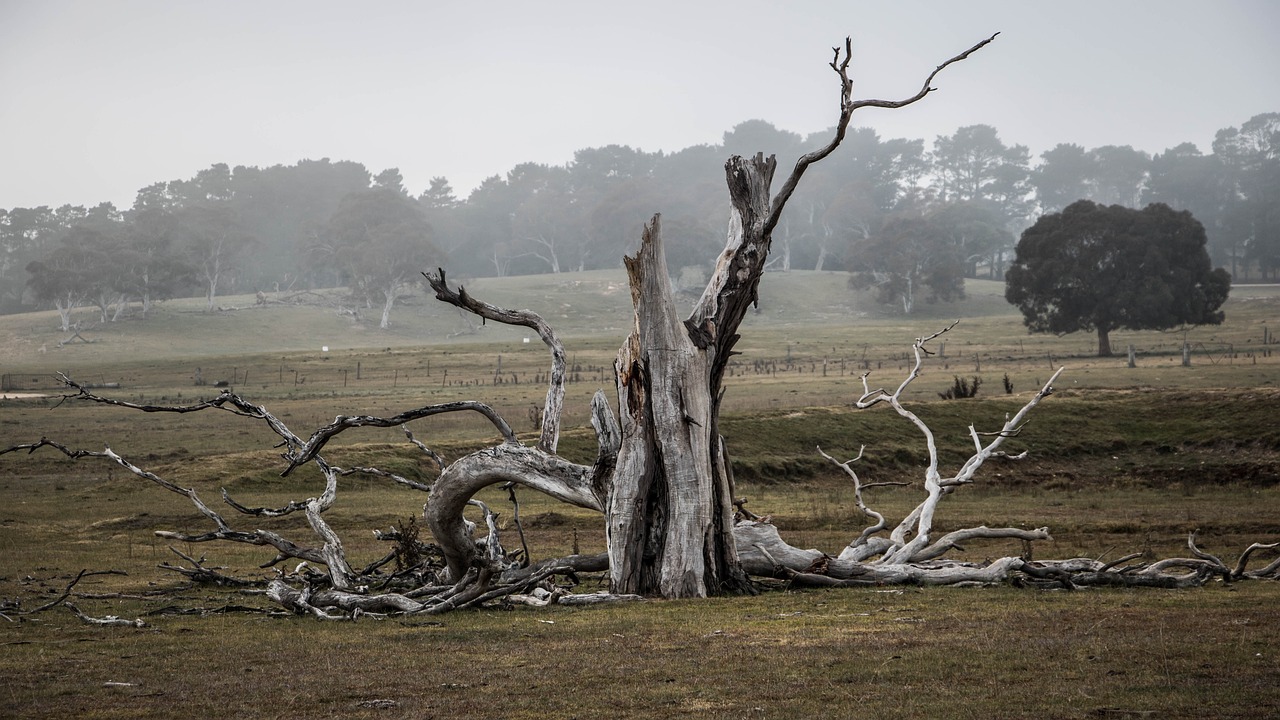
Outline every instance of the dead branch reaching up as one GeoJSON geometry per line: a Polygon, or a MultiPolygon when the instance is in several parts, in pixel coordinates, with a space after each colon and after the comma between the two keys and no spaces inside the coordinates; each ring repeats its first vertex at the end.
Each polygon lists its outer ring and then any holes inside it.
{"type": "Polygon", "coordinates": [[[734,530],[743,567],[751,574],[781,578],[794,585],[839,586],[871,582],[881,584],[981,584],[1007,582],[1035,587],[1071,589],[1082,586],[1103,585],[1130,587],[1196,587],[1216,576],[1224,580],[1273,576],[1280,571],[1280,559],[1258,572],[1245,572],[1250,553],[1280,547],[1280,543],[1251,545],[1242,554],[1233,571],[1220,558],[1198,548],[1196,532],[1187,537],[1192,558],[1168,558],[1148,565],[1118,567],[1141,556],[1137,552],[1106,564],[1090,558],[1032,562],[1029,551],[1022,557],[1007,557],[982,564],[941,559],[948,552],[972,540],[1011,539],[1027,543],[1052,539],[1047,528],[1032,529],[975,527],[949,532],[930,544],[933,514],[940,498],[971,482],[985,459],[1005,455],[998,449],[1008,438],[1016,437],[1031,410],[1050,394],[1063,369],[1059,368],[1038,392],[994,432],[978,432],[972,424],[968,429],[975,450],[955,475],[942,480],[937,471],[933,435],[919,417],[902,409],[902,394],[920,374],[927,343],[951,328],[954,324],[928,337],[917,339],[913,347],[917,359],[906,380],[893,392],[870,390],[864,375],[861,408],[885,402],[919,427],[930,446],[930,465],[926,474],[927,496],[893,531],[888,539],[873,536],[885,527],[882,516],[867,509],[859,491],[872,485],[863,483],[851,465],[863,455],[842,464],[818,447],[818,452],[854,479],[856,504],[865,515],[877,519],[876,525],[864,532],[835,559],[817,550],[804,550],[785,543],[768,521],[739,521],[734,530]]]}
{"type": "Polygon", "coordinates": [[[513,523],[515,526],[521,543],[522,561],[521,565],[527,565],[530,559],[530,554],[522,522],[520,516],[520,510],[519,501],[516,492],[516,485],[512,482],[504,486],[508,493],[508,498],[512,505],[513,509],[513,523]]]}
{"type": "MultiPolygon", "coordinates": [[[[860,447],[858,455],[848,461],[840,462],[826,453],[818,445],[817,452],[841,469],[852,479],[854,486],[854,496],[857,507],[865,516],[875,520],[874,524],[865,528],[857,538],[848,544],[846,551],[855,551],[866,544],[870,537],[884,529],[887,523],[883,515],[871,509],[865,504],[862,494],[864,486],[851,465],[862,458],[866,445],[860,447]]],[[[905,485],[909,483],[876,483],[872,485],[905,485]]]]}
{"type": "Polygon", "coordinates": [[[1263,544],[1254,542],[1241,555],[1235,568],[1232,572],[1232,578],[1237,579],[1248,577],[1266,577],[1274,574],[1280,567],[1280,558],[1261,569],[1252,573],[1247,573],[1246,569],[1250,556],[1257,550],[1272,550],[1280,547],[1280,543],[1263,544]]]}
{"type": "Polygon", "coordinates": [[[409,442],[417,447],[421,450],[436,463],[438,470],[442,473],[446,465],[445,460],[434,451],[416,438],[408,426],[406,425],[401,428],[409,442]]]}
{"type": "Polygon", "coordinates": [[[972,482],[975,475],[986,460],[1001,453],[1000,448],[1006,439],[1016,436],[1028,413],[1052,392],[1052,385],[1065,368],[1059,368],[1039,392],[1012,417],[1007,418],[1001,430],[984,435],[992,439],[986,443],[973,425],[968,429],[976,450],[954,475],[944,479],[940,473],[937,443],[932,431],[920,417],[902,405],[903,395],[913,381],[920,376],[925,357],[931,354],[927,347],[928,343],[950,331],[957,325],[957,321],[930,335],[916,339],[912,347],[914,363],[910,372],[892,393],[880,389],[872,391],[867,380],[868,374],[862,376],[863,394],[854,404],[862,410],[883,402],[888,403],[899,415],[914,424],[924,437],[928,454],[928,463],[925,474],[926,497],[891,532],[890,539],[895,549],[882,555],[878,562],[889,565],[896,565],[940,556],[956,543],[971,537],[1011,537],[1030,541],[1048,537],[1047,530],[1027,532],[1015,528],[1000,529],[980,528],[951,535],[947,541],[929,546],[935,510],[941,498],[958,486],[972,482]]]}
{"type": "Polygon", "coordinates": [[[1216,556],[1203,551],[1197,546],[1196,541],[1199,532],[1198,528],[1189,534],[1187,542],[1188,548],[1195,557],[1208,563],[1213,570],[1221,575],[1225,581],[1232,579],[1232,572],[1221,559],[1216,556]]]}
{"type": "Polygon", "coordinates": [[[562,413],[567,360],[563,345],[552,327],[538,314],[528,310],[511,310],[498,307],[474,298],[468,294],[463,286],[458,286],[456,291],[448,287],[445,271],[438,267],[436,274],[422,273],[436,294],[437,299],[468,311],[485,319],[490,319],[504,324],[528,327],[537,333],[551,353],[552,361],[548,390],[543,411],[543,422],[538,447],[545,452],[553,454],[557,451],[560,422],[562,413]]]}
{"type": "Polygon", "coordinates": [[[773,201],[771,210],[764,226],[764,234],[769,234],[776,225],[786,204],[808,167],[831,154],[844,139],[853,112],[862,107],[875,107],[893,109],[904,107],[920,100],[933,91],[932,82],[939,73],[947,67],[965,59],[993,41],[1000,33],[996,33],[939,65],[929,74],[919,91],[906,99],[893,101],[870,99],[856,101],[852,100],[853,83],[848,74],[852,51],[852,39],[847,37],[842,55],[840,48],[833,48],[834,57],[829,66],[837,73],[840,83],[840,113],[834,137],[826,146],[801,157],[773,201]]]}
{"type": "Polygon", "coordinates": [[[969,426],[970,433],[975,443],[976,451],[953,477],[941,482],[944,487],[970,483],[977,471],[987,459],[999,455],[1012,459],[1025,457],[1025,453],[1015,456],[1008,456],[998,450],[1007,438],[1018,436],[1018,431],[1024,424],[1026,416],[1045,398],[1052,394],[1054,384],[1066,367],[1060,367],[1031,399],[1012,418],[1007,418],[1001,430],[991,433],[979,434],[973,425],[969,426]],[[984,435],[993,439],[984,446],[980,438],[984,435]]]}

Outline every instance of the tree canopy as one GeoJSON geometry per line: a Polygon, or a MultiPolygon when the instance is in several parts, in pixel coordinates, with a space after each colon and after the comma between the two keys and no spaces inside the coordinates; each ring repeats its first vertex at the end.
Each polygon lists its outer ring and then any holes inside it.
{"type": "Polygon", "coordinates": [[[415,202],[402,193],[397,180],[399,174],[389,175],[387,170],[382,176],[384,183],[373,189],[350,194],[341,201],[322,233],[323,242],[314,248],[313,261],[337,271],[356,296],[370,309],[376,301],[382,308],[379,328],[390,327],[390,315],[400,292],[408,285],[417,281],[422,268],[437,264],[442,259],[432,241],[433,230],[415,202]]]}
{"type": "Polygon", "coordinates": [[[1024,232],[1016,247],[1016,257],[1006,276],[1006,299],[1019,308],[1030,331],[1065,334],[1082,330],[1097,330],[1099,356],[1111,355],[1109,332],[1119,329],[1166,329],[1186,324],[1220,324],[1225,314],[1219,309],[1227,297],[1231,279],[1225,269],[1212,269],[1203,225],[1187,211],[1178,211],[1157,202],[1140,211],[1117,205],[1105,206],[1083,199],[1058,212],[1045,215],[1024,232]]]}
{"type": "MultiPolygon", "coordinates": [[[[718,170],[725,154],[774,150],[782,167],[825,143],[830,131],[801,136],[756,118],[731,127],[718,142],[664,153],[617,145],[580,149],[564,164],[521,162],[460,197],[445,177],[432,177],[426,190],[407,192],[403,175],[394,166],[374,173],[358,162],[323,159],[259,168],[216,163],[189,178],[155,182],[139,190],[133,206],[120,212],[110,205],[0,209],[0,313],[57,306],[51,295],[35,293],[27,267],[59,267],[53,253],[67,252],[63,239],[85,223],[126,249],[148,241],[136,220],[146,212],[164,220],[170,241],[147,247],[147,263],[130,265],[112,302],[118,310],[135,301],[145,310],[164,297],[342,286],[350,278],[331,265],[318,264],[310,250],[327,241],[326,224],[349,194],[381,188],[417,204],[433,230],[431,241],[457,278],[605,269],[634,248],[639,227],[660,207],[667,232],[667,256],[674,269],[707,273],[723,238],[722,179],[718,170]]],[[[1039,213],[1058,212],[1078,199],[1137,208],[1154,201],[1191,212],[1204,224],[1212,263],[1225,266],[1237,280],[1274,278],[1280,267],[1280,142],[1276,141],[1280,114],[1268,113],[1219,131],[1208,153],[1188,142],[1152,156],[1127,146],[1086,147],[1062,143],[1040,154],[1034,167],[1027,147],[1003,141],[995,126],[971,125],[933,139],[882,138],[869,128],[850,128],[839,152],[812,171],[810,185],[775,230],[770,270],[830,269],[857,246],[893,233],[903,218],[955,215],[964,227],[946,229],[962,247],[964,276],[1001,278],[1013,251],[1013,241],[1039,213]],[[964,218],[976,208],[991,216],[975,226],[964,218]]],[[[94,294],[81,286],[85,307],[94,294]]],[[[123,259],[118,246],[107,256],[123,259]]]]}

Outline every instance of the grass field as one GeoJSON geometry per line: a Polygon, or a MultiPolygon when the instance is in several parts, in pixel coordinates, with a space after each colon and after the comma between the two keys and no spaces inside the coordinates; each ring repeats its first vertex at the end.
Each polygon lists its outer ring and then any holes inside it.
{"type": "MultiPolygon", "coordinates": [[[[71,600],[91,616],[143,617],[147,628],[90,628],[62,607],[0,621],[0,670],[9,681],[0,696],[0,716],[25,717],[697,717],[1273,717],[1280,713],[1280,587],[1273,583],[1214,584],[1195,591],[1093,590],[1059,594],[1012,588],[773,591],[754,597],[572,609],[466,612],[428,620],[325,623],[238,610],[271,607],[261,595],[187,584],[159,564],[181,561],[152,531],[205,529],[188,500],[104,465],[43,454],[0,457],[0,595],[29,610],[57,598],[80,569],[122,571],[82,580],[71,600]]],[[[911,339],[961,318],[915,387],[913,408],[936,430],[948,467],[963,458],[968,423],[993,429],[1061,364],[1068,371],[1012,449],[1031,451],[1027,461],[989,465],[979,482],[941,504],[941,531],[979,524],[1049,526],[1055,539],[1036,547],[1036,557],[1184,554],[1186,533],[1199,527],[1201,546],[1230,560],[1251,541],[1280,541],[1280,345],[1262,345],[1280,319],[1280,293],[1273,287],[1236,287],[1223,326],[1112,335],[1117,350],[1134,344],[1138,361],[1093,357],[1094,337],[1027,336],[996,283],[970,282],[965,304],[925,306],[922,315],[904,319],[858,302],[839,273],[793,273],[764,279],[760,313],[747,318],[728,389],[723,425],[747,507],[770,514],[790,542],[835,552],[861,529],[848,484],[812,448],[851,458],[865,443],[864,480],[918,480],[923,452],[916,432],[889,412],[852,410],[864,371],[875,385],[901,382],[911,339]],[[936,396],[958,376],[983,378],[978,398],[943,402],[936,396]],[[1181,363],[1184,340],[1193,346],[1190,367],[1181,363]]],[[[253,306],[253,298],[229,298],[221,304],[246,308],[206,315],[194,300],[167,302],[155,318],[93,327],[65,346],[53,313],[0,317],[0,371],[34,394],[47,394],[57,370],[126,400],[183,403],[217,391],[192,383],[196,367],[207,381],[228,380],[245,398],[266,404],[300,434],[343,413],[386,413],[458,398],[490,401],[521,431],[532,432],[527,409],[541,401],[547,352],[517,329],[489,326],[471,333],[456,311],[420,298],[394,314],[390,332],[353,324],[324,306],[253,306]]],[[[0,401],[0,447],[50,437],[87,449],[112,449],[213,502],[223,487],[245,504],[270,505],[319,492],[314,473],[280,478],[273,434],[228,413],[158,416],[37,397],[0,401]]],[[[469,283],[484,300],[542,311],[558,326],[573,361],[562,454],[585,461],[595,452],[585,410],[626,331],[628,298],[620,271],[469,283]]],[[[387,551],[371,534],[420,512],[422,494],[365,478],[345,483],[329,517],[358,565],[387,551]]],[[[521,510],[536,557],[603,549],[599,517],[524,493],[521,510]]],[[[396,430],[345,435],[329,455],[341,465],[374,464],[429,481],[428,466],[396,430]]],[[[451,458],[492,440],[484,422],[450,416],[414,424],[416,435],[451,458]]],[[[175,547],[239,577],[268,577],[263,549],[224,544],[175,547]]],[[[895,520],[919,499],[919,486],[870,491],[868,502],[895,520]]],[[[961,556],[977,560],[1022,552],[1021,545],[994,543],[969,546],[961,556]]],[[[270,528],[310,543],[304,521],[290,517],[270,528]]],[[[510,515],[502,495],[485,498],[510,515]]]]}

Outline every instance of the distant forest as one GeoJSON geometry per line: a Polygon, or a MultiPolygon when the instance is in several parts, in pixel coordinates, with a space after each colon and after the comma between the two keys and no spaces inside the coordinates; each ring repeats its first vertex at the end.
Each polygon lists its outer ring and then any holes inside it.
{"type": "MultiPolygon", "coordinates": [[[[160,181],[139,190],[132,208],[72,206],[0,209],[0,313],[57,307],[65,321],[76,307],[98,307],[103,322],[149,312],[155,302],[174,297],[204,296],[211,311],[220,295],[349,287],[352,302],[387,322],[397,297],[413,291],[422,270],[442,266],[455,278],[570,272],[616,266],[638,243],[642,222],[661,211],[672,275],[705,273],[723,245],[728,218],[723,163],[732,154],[773,153],[787,170],[801,154],[829,140],[831,130],[804,137],[752,119],[725,133],[722,143],[653,154],[618,145],[579,150],[564,166],[525,163],[487,179],[463,200],[441,176],[417,196],[408,191],[395,168],[373,174],[359,162],[320,159],[263,168],[216,164],[187,179],[160,181]]],[[[872,278],[906,264],[921,272],[1000,278],[1019,235],[1043,213],[1056,212],[1078,199],[1139,208],[1156,201],[1190,212],[1206,226],[1212,262],[1229,270],[1236,281],[1275,280],[1280,263],[1280,113],[1268,113],[1218,132],[1209,155],[1188,142],[1153,156],[1126,146],[1084,147],[1060,143],[1033,163],[1027,146],[1004,144],[995,128],[976,124],[936,138],[928,150],[923,140],[881,139],[872,129],[854,129],[838,152],[809,171],[774,235],[772,270],[838,270],[872,278]]]]}

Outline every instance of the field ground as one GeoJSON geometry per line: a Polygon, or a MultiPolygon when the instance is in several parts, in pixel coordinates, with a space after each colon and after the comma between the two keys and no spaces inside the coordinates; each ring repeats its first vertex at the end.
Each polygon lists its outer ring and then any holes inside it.
{"type": "MultiPolygon", "coordinates": [[[[181,561],[152,531],[204,529],[189,501],[96,461],[37,455],[0,455],[0,597],[29,610],[58,597],[80,569],[123,571],[84,579],[72,599],[86,614],[145,618],[147,628],[90,628],[61,607],[0,621],[0,717],[671,717],[1276,717],[1280,711],[1280,583],[1247,582],[1185,591],[1099,589],[1067,593],[1012,588],[773,591],[754,597],[572,609],[468,612],[421,620],[325,623],[238,610],[271,606],[261,595],[188,585],[159,564],[181,561]]],[[[1280,322],[1280,294],[1275,287],[1235,287],[1224,325],[1172,333],[1116,333],[1113,346],[1135,345],[1138,360],[1093,357],[1092,336],[1027,336],[994,282],[971,282],[966,303],[925,307],[923,317],[903,318],[860,305],[837,272],[767,276],[759,314],[748,319],[728,391],[723,425],[747,507],[770,515],[789,541],[834,553],[861,529],[847,481],[814,453],[814,444],[847,459],[864,444],[863,480],[918,480],[923,453],[917,433],[886,409],[852,410],[865,370],[874,385],[900,383],[911,339],[962,317],[915,386],[913,407],[935,428],[947,468],[964,458],[968,423],[991,430],[1061,364],[1068,371],[1011,449],[1031,451],[1025,461],[990,464],[977,482],[940,506],[941,530],[977,525],[1049,526],[1055,540],[1035,546],[1036,557],[1184,555],[1187,532],[1200,528],[1200,546],[1231,561],[1248,543],[1280,541],[1280,348],[1262,343],[1280,322]],[[936,396],[958,376],[983,378],[978,398],[943,402],[936,396]],[[1181,364],[1184,339],[1193,347],[1190,367],[1181,364]]],[[[470,334],[457,312],[421,298],[394,314],[392,331],[368,329],[314,304],[252,307],[252,297],[222,301],[246,309],[203,315],[194,300],[167,302],[156,317],[81,330],[92,343],[63,344],[54,313],[0,317],[0,372],[25,392],[48,394],[55,370],[105,387],[98,392],[134,401],[184,403],[217,391],[192,383],[196,367],[210,384],[223,379],[303,433],[341,413],[390,413],[429,403],[469,398],[490,401],[522,432],[532,432],[527,410],[541,401],[546,350],[517,330],[489,326],[470,334]]],[[[158,416],[38,397],[0,400],[0,448],[46,436],[91,450],[105,446],[212,501],[223,487],[246,505],[271,505],[317,492],[314,473],[281,478],[270,432],[227,413],[158,416]]],[[[560,329],[573,360],[563,455],[586,461],[595,451],[585,412],[626,330],[628,300],[620,271],[475,282],[468,287],[485,300],[544,311],[560,329]]],[[[366,478],[345,483],[329,516],[358,564],[387,552],[370,534],[418,514],[423,496],[366,478]]],[[[599,518],[525,492],[520,510],[536,558],[604,548],[599,518]]],[[[345,435],[330,457],[341,465],[374,465],[429,481],[428,463],[394,430],[345,435]]],[[[486,423],[450,416],[414,423],[417,436],[451,458],[492,440],[486,423]]],[[[268,577],[263,549],[236,545],[188,545],[174,548],[240,577],[268,577]]],[[[896,520],[919,499],[919,486],[869,490],[869,503],[896,520]]],[[[971,545],[959,556],[976,560],[1023,552],[1020,544],[971,545]]],[[[269,527],[303,542],[310,533],[292,516],[269,527]]],[[[505,495],[486,497],[510,520],[505,495]]]]}

